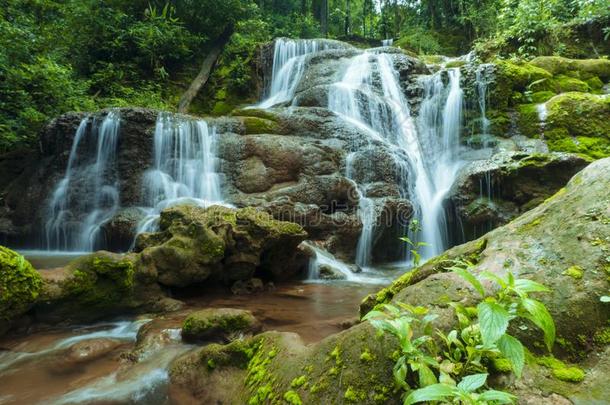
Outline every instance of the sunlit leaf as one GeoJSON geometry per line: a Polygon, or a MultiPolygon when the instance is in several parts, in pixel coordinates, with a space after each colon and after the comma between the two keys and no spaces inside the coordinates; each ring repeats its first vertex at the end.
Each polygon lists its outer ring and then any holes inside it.
{"type": "Polygon", "coordinates": [[[481,302],[477,307],[478,311],[480,330],[483,341],[483,343],[487,346],[494,344],[506,331],[509,321],[509,315],[505,308],[498,304],[493,302],[481,302]]]}
{"type": "Polygon", "coordinates": [[[482,373],[480,374],[475,374],[466,376],[459,382],[457,386],[458,388],[467,392],[473,392],[475,391],[484,385],[487,379],[488,373],[482,373]]]}
{"type": "Polygon", "coordinates": [[[521,377],[525,359],[524,349],[523,346],[519,340],[505,333],[498,341],[496,344],[503,356],[511,362],[511,365],[517,377],[521,377]]]}
{"type": "Polygon", "coordinates": [[[403,403],[405,405],[409,405],[420,402],[429,401],[438,401],[454,395],[455,389],[456,388],[449,385],[441,384],[435,384],[414,391],[409,394],[405,399],[403,403]]]}
{"type": "Polygon", "coordinates": [[[545,343],[549,351],[551,350],[555,340],[556,332],[554,321],[544,304],[536,300],[527,298],[522,300],[523,306],[530,316],[527,316],[531,321],[543,331],[545,343]]]}

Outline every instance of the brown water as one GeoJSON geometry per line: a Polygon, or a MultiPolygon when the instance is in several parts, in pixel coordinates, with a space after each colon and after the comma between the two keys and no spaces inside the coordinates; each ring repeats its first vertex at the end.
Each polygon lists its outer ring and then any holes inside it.
{"type": "Polygon", "coordinates": [[[125,354],[134,348],[137,329],[146,322],[143,318],[108,324],[85,328],[76,328],[38,333],[22,337],[0,340],[0,404],[38,404],[81,403],[108,404],[125,403],[162,404],[166,402],[167,376],[166,369],[172,359],[191,348],[180,342],[178,331],[185,316],[191,311],[208,307],[226,307],[248,309],[263,323],[265,330],[279,330],[299,333],[306,342],[312,343],[348,327],[357,320],[359,302],[365,295],[378,290],[380,286],[339,283],[290,283],[277,286],[274,290],[258,294],[237,296],[218,293],[206,293],[204,297],[186,298],[187,308],[178,312],[166,315],[150,324],[156,333],[169,335],[159,347],[151,348],[135,361],[125,354]]]}

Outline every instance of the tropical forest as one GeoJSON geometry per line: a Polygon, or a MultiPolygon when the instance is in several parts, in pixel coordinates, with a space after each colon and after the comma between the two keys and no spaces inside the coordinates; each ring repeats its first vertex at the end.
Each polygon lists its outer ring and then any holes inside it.
{"type": "Polygon", "coordinates": [[[308,405],[359,404],[498,405],[610,405],[610,0],[0,0],[0,405],[308,405]]]}

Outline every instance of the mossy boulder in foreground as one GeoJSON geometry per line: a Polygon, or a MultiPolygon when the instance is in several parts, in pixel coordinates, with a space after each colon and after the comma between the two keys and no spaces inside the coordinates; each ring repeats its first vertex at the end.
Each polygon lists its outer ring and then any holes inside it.
{"type": "Polygon", "coordinates": [[[182,328],[182,336],[184,340],[191,341],[198,341],[225,340],[240,333],[247,334],[258,332],[261,330],[261,325],[250,311],[227,308],[209,308],[192,313],[184,320],[182,328]]]}
{"type": "Polygon", "coordinates": [[[36,301],[38,297],[43,284],[40,275],[24,257],[6,247],[0,246],[0,335],[9,326],[9,322],[19,316],[28,311],[36,301]]]}
{"type": "MultiPolygon", "coordinates": [[[[451,302],[458,302],[466,306],[475,305],[480,298],[459,276],[446,270],[458,258],[474,263],[473,272],[488,271],[504,277],[509,270],[521,278],[533,279],[548,286],[552,292],[535,296],[544,302],[555,319],[558,338],[552,355],[544,352],[541,335],[533,325],[526,323],[511,325],[511,334],[518,336],[530,350],[522,379],[516,381],[499,376],[506,368],[499,364],[489,366],[490,382],[493,386],[515,393],[524,404],[568,403],[566,397],[580,404],[603,403],[608,397],[607,373],[610,369],[610,355],[605,338],[610,307],[599,298],[608,294],[610,270],[610,158],[593,163],[573,178],[566,187],[538,207],[478,240],[454,248],[400,278],[389,287],[366,300],[367,311],[374,305],[392,301],[425,306],[438,317],[433,324],[447,333],[457,320],[451,302]],[[581,279],[562,274],[572,265],[583,269],[581,279]]],[[[367,321],[308,347],[294,334],[270,332],[226,345],[210,345],[174,360],[170,372],[171,382],[170,395],[173,400],[189,403],[282,403],[389,404],[400,403],[400,392],[394,389],[392,373],[398,343],[387,335],[380,336],[367,321]]]]}
{"type": "Polygon", "coordinates": [[[160,229],[158,233],[139,235],[136,245],[136,250],[141,251],[139,265],[161,284],[173,287],[184,287],[210,279],[229,283],[252,278],[256,271],[262,278],[286,278],[295,274],[303,268],[304,262],[300,262],[297,247],[308,235],[299,224],[274,220],[270,215],[252,208],[235,209],[218,206],[206,208],[190,205],[183,205],[170,208],[162,212],[160,222],[160,229]]]}

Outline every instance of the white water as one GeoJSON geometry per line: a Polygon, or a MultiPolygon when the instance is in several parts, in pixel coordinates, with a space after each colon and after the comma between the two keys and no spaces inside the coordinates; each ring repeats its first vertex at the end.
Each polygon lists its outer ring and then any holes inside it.
{"type": "Polygon", "coordinates": [[[269,108],[281,103],[287,102],[292,100],[303,75],[305,68],[307,56],[320,51],[344,46],[339,43],[334,43],[329,41],[313,39],[309,40],[296,40],[284,38],[278,38],[275,43],[271,83],[267,98],[255,107],[262,108],[269,108]]]}
{"type": "Polygon", "coordinates": [[[477,98],[479,107],[481,124],[481,134],[484,138],[489,135],[490,121],[487,116],[487,96],[488,98],[487,90],[489,83],[489,79],[487,76],[486,71],[490,65],[486,64],[482,64],[478,66],[475,75],[475,81],[477,93],[477,98]]]}
{"type": "Polygon", "coordinates": [[[384,47],[388,47],[393,45],[393,38],[388,39],[382,40],[382,46],[384,47]]]}
{"type": "Polygon", "coordinates": [[[133,321],[123,321],[99,324],[84,328],[74,328],[75,335],[56,342],[51,346],[37,352],[0,352],[0,372],[9,368],[19,362],[31,360],[69,347],[79,342],[94,339],[111,339],[125,341],[135,341],[138,331],[142,326],[150,321],[150,319],[144,319],[133,321]]]}
{"type": "Polygon", "coordinates": [[[65,175],[59,182],[51,197],[48,208],[48,218],[45,224],[45,245],[48,250],[79,251],[92,251],[104,245],[100,227],[112,217],[120,205],[117,174],[115,165],[119,134],[120,118],[118,111],[110,111],[100,124],[88,117],[82,120],[75,135],[72,146],[65,175]]]}
{"type": "Polygon", "coordinates": [[[540,125],[541,130],[543,135],[544,135],[544,131],[546,126],[546,121],[548,114],[546,103],[541,103],[536,105],[536,108],[540,125]]]}
{"type": "MultiPolygon", "coordinates": [[[[369,137],[369,145],[378,141],[392,151],[397,165],[404,174],[401,186],[405,197],[409,197],[416,207],[416,215],[423,227],[421,237],[412,236],[429,244],[420,252],[425,259],[442,252],[448,244],[443,201],[455,178],[459,165],[457,158],[462,111],[463,93],[460,86],[460,74],[458,68],[447,71],[449,82],[448,89],[443,85],[441,73],[423,79],[426,92],[417,128],[411,116],[408,104],[400,86],[397,73],[388,55],[363,53],[351,59],[341,80],[332,86],[329,95],[329,108],[347,121],[363,129],[369,137]]],[[[360,199],[358,212],[363,226],[356,253],[356,263],[362,267],[370,266],[372,245],[374,233],[374,203],[366,197],[366,184],[357,186],[360,199]]],[[[351,153],[346,161],[347,177],[351,179],[353,157],[351,153]]]]}
{"type": "Polygon", "coordinates": [[[215,205],[224,205],[222,198],[220,176],[218,170],[219,161],[216,156],[217,138],[215,128],[209,128],[205,121],[192,119],[164,112],[158,115],[154,136],[154,166],[144,174],[144,187],[143,194],[146,216],[138,226],[137,233],[148,232],[156,230],[160,213],[165,208],[182,203],[189,203],[204,207],[215,205]]]}

